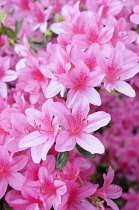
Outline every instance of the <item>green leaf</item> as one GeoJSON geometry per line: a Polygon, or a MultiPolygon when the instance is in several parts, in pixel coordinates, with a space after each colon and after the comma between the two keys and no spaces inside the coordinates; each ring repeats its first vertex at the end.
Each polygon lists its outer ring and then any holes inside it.
{"type": "Polygon", "coordinates": [[[21,28],[23,21],[23,19],[22,19],[18,21],[16,21],[16,32],[15,30],[16,34],[18,34],[21,28]]]}
{"type": "Polygon", "coordinates": [[[60,169],[64,168],[67,163],[69,159],[69,153],[67,150],[66,152],[62,152],[58,155],[56,165],[57,170],[62,170],[60,169]]]}
{"type": "Polygon", "coordinates": [[[45,47],[46,46],[45,42],[32,42],[31,45],[36,48],[37,47],[45,47]]]}
{"type": "Polygon", "coordinates": [[[51,36],[46,36],[46,43],[49,43],[51,40],[51,36]]]}
{"type": "Polygon", "coordinates": [[[95,158],[96,154],[92,154],[89,152],[80,147],[77,143],[76,146],[76,147],[80,153],[84,156],[88,158],[95,158]]]}
{"type": "Polygon", "coordinates": [[[7,35],[8,37],[8,38],[12,39],[17,40],[16,35],[16,34],[12,29],[4,27],[3,33],[7,35]]]}

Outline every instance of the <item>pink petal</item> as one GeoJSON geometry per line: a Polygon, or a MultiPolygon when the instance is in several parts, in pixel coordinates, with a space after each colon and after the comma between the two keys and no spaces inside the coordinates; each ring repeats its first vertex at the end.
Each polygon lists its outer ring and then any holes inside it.
{"type": "Polygon", "coordinates": [[[14,173],[8,174],[7,179],[9,183],[9,185],[13,188],[17,190],[21,190],[23,186],[24,180],[25,182],[25,177],[21,174],[17,172],[18,173],[14,173]]]}
{"type": "Polygon", "coordinates": [[[5,82],[0,81],[0,95],[4,98],[8,97],[7,96],[7,86],[5,82]]]}
{"type": "Polygon", "coordinates": [[[136,7],[135,5],[133,9],[134,13],[138,13],[139,15],[139,5],[136,5],[136,7]]]}
{"type": "Polygon", "coordinates": [[[101,105],[101,99],[99,94],[94,88],[90,88],[89,87],[85,88],[82,92],[82,93],[85,97],[86,95],[87,100],[88,98],[89,103],[99,106],[101,105]]]}
{"type": "Polygon", "coordinates": [[[34,127],[37,125],[35,124],[40,125],[42,122],[42,118],[41,120],[42,114],[42,113],[38,110],[32,108],[28,108],[28,110],[27,108],[25,112],[27,116],[27,120],[31,126],[32,125],[34,127]]]}
{"type": "Polygon", "coordinates": [[[111,184],[106,190],[107,197],[111,199],[115,199],[119,198],[122,194],[122,188],[121,187],[117,185],[111,184]]]}
{"type": "Polygon", "coordinates": [[[42,143],[41,145],[39,145],[31,147],[31,154],[32,158],[35,163],[40,163],[41,159],[41,152],[43,145],[42,143]]]}
{"type": "Polygon", "coordinates": [[[118,206],[110,199],[108,197],[107,202],[108,207],[109,206],[114,210],[119,210],[118,206]]]}
{"type": "Polygon", "coordinates": [[[80,99],[82,95],[80,91],[76,89],[70,89],[67,95],[67,101],[66,101],[68,109],[69,107],[70,109],[73,105],[74,104],[80,99]]]}
{"type": "Polygon", "coordinates": [[[7,57],[3,57],[2,60],[2,68],[6,73],[6,69],[7,71],[10,67],[10,58],[6,56],[7,57]]]}
{"type": "Polygon", "coordinates": [[[0,179],[0,199],[4,196],[7,189],[8,183],[5,177],[4,177],[0,179]]]}
{"type": "Polygon", "coordinates": [[[51,80],[49,84],[46,89],[45,93],[44,93],[46,98],[50,98],[57,95],[61,90],[63,87],[63,85],[58,81],[51,80]]]}
{"type": "Polygon", "coordinates": [[[40,207],[39,209],[38,204],[33,204],[29,206],[25,209],[28,210],[40,210],[40,207]]]}
{"type": "Polygon", "coordinates": [[[13,81],[17,79],[17,73],[15,71],[9,70],[5,73],[7,74],[1,79],[5,82],[8,82],[13,81]]]}
{"type": "Polygon", "coordinates": [[[104,180],[104,187],[107,188],[112,182],[114,178],[114,169],[113,171],[112,167],[109,167],[107,175],[105,174],[103,174],[104,180]]]}
{"type": "Polygon", "coordinates": [[[53,138],[49,138],[49,140],[46,140],[48,141],[44,144],[43,145],[41,152],[41,156],[42,160],[46,160],[46,157],[49,150],[52,146],[54,142],[55,139],[53,138]]]}
{"type": "Polygon", "coordinates": [[[123,7],[123,3],[119,1],[112,1],[110,4],[110,9],[108,10],[108,14],[112,16],[117,15],[119,12],[120,14],[120,10],[121,11],[123,7]]]}
{"type": "Polygon", "coordinates": [[[92,114],[89,115],[87,119],[88,123],[88,126],[83,130],[88,133],[89,133],[93,131],[95,131],[104,126],[108,124],[110,120],[111,119],[110,114],[107,113],[103,111],[99,111],[97,112],[96,112],[92,114]]]}
{"type": "Polygon", "coordinates": [[[65,182],[61,180],[54,180],[54,185],[56,188],[56,193],[59,195],[63,195],[67,190],[67,188],[65,182]]]}
{"type": "Polygon", "coordinates": [[[13,158],[10,164],[10,171],[15,172],[20,170],[24,168],[27,163],[28,159],[29,158],[25,155],[20,155],[22,156],[17,156],[13,158]]]}
{"type": "Polygon", "coordinates": [[[81,96],[77,102],[78,103],[74,103],[72,109],[72,117],[73,115],[76,120],[81,122],[82,120],[86,119],[90,109],[89,106],[87,99],[82,97],[82,95],[79,96],[81,96]]]}
{"type": "Polygon", "coordinates": [[[85,199],[84,199],[81,201],[80,210],[86,210],[84,209],[93,210],[97,210],[98,208],[93,205],[85,199]]]}
{"type": "Polygon", "coordinates": [[[70,136],[70,133],[67,131],[61,131],[58,135],[56,141],[56,143],[55,150],[59,152],[70,151],[73,149],[76,143],[75,138],[74,136],[70,136]]]}
{"type": "Polygon", "coordinates": [[[24,134],[25,133],[25,129],[28,123],[27,124],[26,116],[24,114],[20,113],[13,113],[11,116],[11,122],[14,128],[15,129],[19,131],[20,133],[24,134]]]}
{"type": "Polygon", "coordinates": [[[76,139],[77,142],[80,146],[81,147],[92,154],[96,154],[96,153],[100,154],[104,153],[104,147],[102,143],[101,144],[100,140],[90,134],[86,134],[84,133],[82,134],[78,137],[76,139]]]}
{"type": "Polygon", "coordinates": [[[118,81],[116,82],[115,83],[114,88],[119,92],[124,94],[130,97],[135,97],[135,91],[134,90],[127,82],[123,81],[118,81]]]}
{"type": "Polygon", "coordinates": [[[9,163],[9,154],[6,148],[0,145],[0,161],[1,165],[4,164],[9,163]]]}
{"type": "Polygon", "coordinates": [[[13,189],[11,190],[6,194],[5,199],[8,204],[12,207],[13,207],[13,209],[15,208],[16,210],[20,209],[21,210],[25,210],[26,208],[30,203],[30,201],[25,199],[21,194],[21,192],[13,189]]]}
{"type": "Polygon", "coordinates": [[[38,132],[39,131],[35,131],[31,133],[24,137],[20,140],[19,145],[20,148],[24,148],[25,146],[25,148],[39,145],[45,142],[46,142],[47,138],[47,136],[38,132]]]}
{"type": "Polygon", "coordinates": [[[99,42],[102,44],[104,44],[108,42],[108,40],[109,42],[111,38],[112,38],[114,30],[114,27],[110,26],[106,26],[105,28],[104,26],[100,33],[99,38],[99,42]]]}
{"type": "Polygon", "coordinates": [[[130,17],[131,22],[136,23],[134,24],[139,24],[139,14],[132,14],[130,17]]]}
{"type": "Polygon", "coordinates": [[[81,200],[82,199],[86,198],[94,194],[97,188],[98,188],[98,184],[92,185],[94,184],[90,184],[87,186],[83,186],[79,188],[78,193],[76,196],[76,198],[81,200]]]}

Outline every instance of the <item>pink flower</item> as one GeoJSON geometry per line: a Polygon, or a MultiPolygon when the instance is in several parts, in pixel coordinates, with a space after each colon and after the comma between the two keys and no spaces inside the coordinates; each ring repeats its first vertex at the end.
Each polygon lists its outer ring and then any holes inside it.
{"type": "Polygon", "coordinates": [[[0,187],[0,197],[1,199],[4,195],[6,191],[8,184],[12,187],[17,190],[21,190],[23,184],[25,180],[25,177],[21,174],[16,171],[23,169],[26,164],[28,159],[27,156],[23,155],[22,156],[18,156],[11,158],[7,150],[2,146],[0,146],[0,187]]]}
{"type": "Polygon", "coordinates": [[[83,61],[79,60],[77,63],[77,65],[66,74],[62,74],[60,77],[60,80],[63,85],[67,88],[71,88],[70,89],[67,95],[67,103],[68,107],[72,107],[75,102],[78,101],[79,101],[80,97],[83,96],[83,100],[88,100],[88,104],[89,103],[96,105],[100,105],[101,104],[101,100],[99,94],[94,88],[94,87],[99,86],[104,76],[101,72],[97,71],[90,71],[90,69],[85,65],[83,61]]]}
{"type": "Polygon", "coordinates": [[[44,92],[45,97],[48,98],[55,96],[59,93],[60,93],[63,98],[65,90],[66,89],[61,82],[59,78],[60,78],[61,74],[66,73],[68,72],[71,66],[67,53],[60,45],[55,45],[57,46],[51,46],[51,48],[48,48],[48,50],[51,56],[50,57],[50,63],[51,64],[42,66],[42,71],[45,76],[51,79],[45,91],[44,92]]]}
{"type": "Polygon", "coordinates": [[[29,183],[25,183],[23,187],[21,192],[13,189],[14,190],[11,190],[6,194],[5,199],[13,210],[40,210],[45,209],[43,205],[43,201],[40,200],[39,196],[37,196],[37,193],[33,192],[34,182],[27,182],[29,183]]]}
{"type": "Polygon", "coordinates": [[[71,113],[69,109],[68,109],[62,104],[57,102],[54,104],[55,108],[55,110],[53,107],[53,111],[55,111],[55,114],[59,118],[59,122],[62,128],[62,131],[57,135],[56,142],[56,148],[55,146],[56,151],[62,152],[66,151],[70,151],[75,147],[76,143],[80,145],[83,148],[93,154],[96,153],[102,153],[104,152],[104,148],[102,144],[97,138],[90,134],[91,132],[96,130],[105,125],[110,121],[110,117],[109,114],[100,111],[90,115],[87,117],[89,111],[88,102],[80,99],[75,105],[71,113]]]}
{"type": "Polygon", "coordinates": [[[99,189],[95,192],[95,196],[96,195],[102,198],[106,201],[108,206],[109,206],[113,209],[115,210],[119,210],[118,206],[110,199],[115,199],[119,198],[122,194],[122,188],[117,185],[111,184],[113,180],[114,176],[114,172],[110,166],[107,174],[108,175],[104,174],[103,173],[104,182],[103,187],[99,189]]]}
{"type": "Polygon", "coordinates": [[[93,210],[96,208],[92,205],[86,200],[84,199],[94,194],[98,186],[97,184],[94,185],[90,184],[85,186],[81,186],[78,184],[72,181],[68,181],[67,183],[66,181],[67,188],[67,192],[63,195],[62,199],[62,203],[63,204],[59,205],[58,210],[66,210],[79,209],[81,210],[86,209],[93,210]]]}
{"type": "Polygon", "coordinates": [[[31,13],[31,18],[33,23],[32,23],[33,25],[32,30],[34,31],[40,28],[41,33],[42,32],[45,32],[47,29],[47,23],[48,25],[47,21],[49,17],[52,10],[52,7],[49,6],[47,9],[44,9],[43,5],[39,2],[36,2],[32,4],[31,13]]]}
{"type": "Polygon", "coordinates": [[[125,205],[122,209],[122,210],[137,209],[139,205],[139,194],[137,194],[133,188],[129,188],[128,193],[123,193],[122,197],[126,200],[127,200],[127,201],[125,205]]]}
{"type": "Polygon", "coordinates": [[[139,68],[138,61],[139,59],[137,55],[131,51],[127,50],[123,44],[119,42],[116,47],[111,53],[108,59],[101,57],[102,58],[98,58],[98,62],[105,75],[104,82],[104,87],[109,91],[115,89],[120,92],[128,96],[133,97],[135,96],[135,92],[131,86],[126,82],[124,80],[130,79],[132,77],[137,73],[139,72],[139,68]]]}
{"type": "Polygon", "coordinates": [[[57,209],[58,207],[60,203],[61,205],[61,197],[67,190],[67,188],[65,182],[61,180],[55,179],[54,178],[51,174],[49,174],[45,167],[41,167],[39,170],[38,174],[40,182],[39,184],[40,192],[40,197],[41,195],[44,199],[49,208],[50,209],[53,205],[54,209],[57,209]]]}
{"type": "MultiPolygon", "coordinates": [[[[42,94],[42,91],[45,92],[45,90],[48,84],[48,78],[46,78],[43,74],[41,70],[41,65],[44,64],[45,60],[41,58],[35,56],[31,56],[28,51],[26,53],[26,50],[19,47],[18,51],[24,54],[24,52],[26,57],[28,53],[28,57],[22,59],[17,63],[16,68],[19,79],[19,83],[18,84],[19,88],[24,90],[24,91],[28,92],[38,100],[39,96],[39,94],[42,94]]],[[[34,99],[33,101],[30,101],[33,103],[34,99]]],[[[35,103],[37,102],[36,100],[35,103]]]]}
{"type": "Polygon", "coordinates": [[[55,140],[56,134],[57,136],[58,128],[59,126],[57,117],[54,117],[52,113],[52,107],[53,103],[52,99],[48,99],[43,105],[42,108],[42,112],[32,108],[30,108],[26,110],[27,120],[29,124],[35,128],[35,131],[32,132],[21,139],[19,143],[19,147],[22,148],[27,148],[31,147],[31,153],[33,160],[35,163],[39,163],[41,159],[46,160],[46,157],[49,150],[52,146],[55,140]]]}
{"type": "Polygon", "coordinates": [[[4,98],[8,97],[7,96],[7,87],[6,82],[10,82],[15,80],[17,79],[17,75],[15,71],[9,70],[10,66],[10,59],[7,57],[0,57],[0,95],[4,98]]]}

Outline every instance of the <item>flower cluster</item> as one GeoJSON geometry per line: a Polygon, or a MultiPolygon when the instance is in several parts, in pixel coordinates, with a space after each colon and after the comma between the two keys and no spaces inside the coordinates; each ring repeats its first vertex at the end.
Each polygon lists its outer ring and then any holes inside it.
{"type": "MultiPolygon", "coordinates": [[[[91,210],[100,209],[107,209],[108,206],[115,210],[119,209],[112,199],[120,198],[123,189],[117,185],[112,184],[114,177],[114,171],[110,165],[107,173],[100,172],[104,179],[103,186],[94,178],[101,164],[101,156],[97,155],[96,160],[93,159],[96,154],[104,154],[105,148],[109,150],[109,161],[116,170],[120,166],[118,173],[132,181],[137,181],[138,177],[134,174],[137,169],[138,157],[137,148],[139,144],[136,135],[131,142],[124,139],[132,136],[135,130],[137,133],[138,122],[133,120],[138,116],[138,112],[134,112],[134,117],[130,117],[133,101],[137,91],[138,98],[138,91],[137,86],[138,82],[139,68],[138,42],[139,38],[136,18],[138,17],[138,0],[130,2],[119,0],[84,0],[78,1],[74,0],[66,1],[54,0],[50,1],[44,0],[5,0],[0,2],[0,155],[0,199],[4,196],[5,200],[13,210],[48,210],[52,209],[57,210],[87,209],[91,210]],[[132,162],[128,161],[129,153],[136,159],[132,162]],[[117,112],[110,107],[119,111],[120,118],[117,124],[117,112]],[[112,124],[112,128],[103,127],[112,124]],[[118,101],[121,95],[123,102],[118,101]],[[113,144],[108,141],[111,137],[113,144]],[[128,105],[125,110],[126,99],[128,105]],[[120,157],[124,152],[124,158],[120,157]],[[132,97],[127,100],[127,96],[132,97]],[[122,129],[127,129],[124,133],[122,129]]],[[[135,104],[136,111],[139,104],[135,104]]]]}

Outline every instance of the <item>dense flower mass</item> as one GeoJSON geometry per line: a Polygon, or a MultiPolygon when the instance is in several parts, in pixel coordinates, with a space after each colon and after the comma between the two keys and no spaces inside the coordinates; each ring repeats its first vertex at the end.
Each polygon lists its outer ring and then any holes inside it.
{"type": "Polygon", "coordinates": [[[127,210],[138,210],[139,190],[139,183],[138,168],[139,156],[138,152],[139,146],[139,71],[139,0],[62,0],[2,0],[0,4],[0,200],[0,205],[3,209],[24,210],[100,210],[118,209],[127,210]]]}

